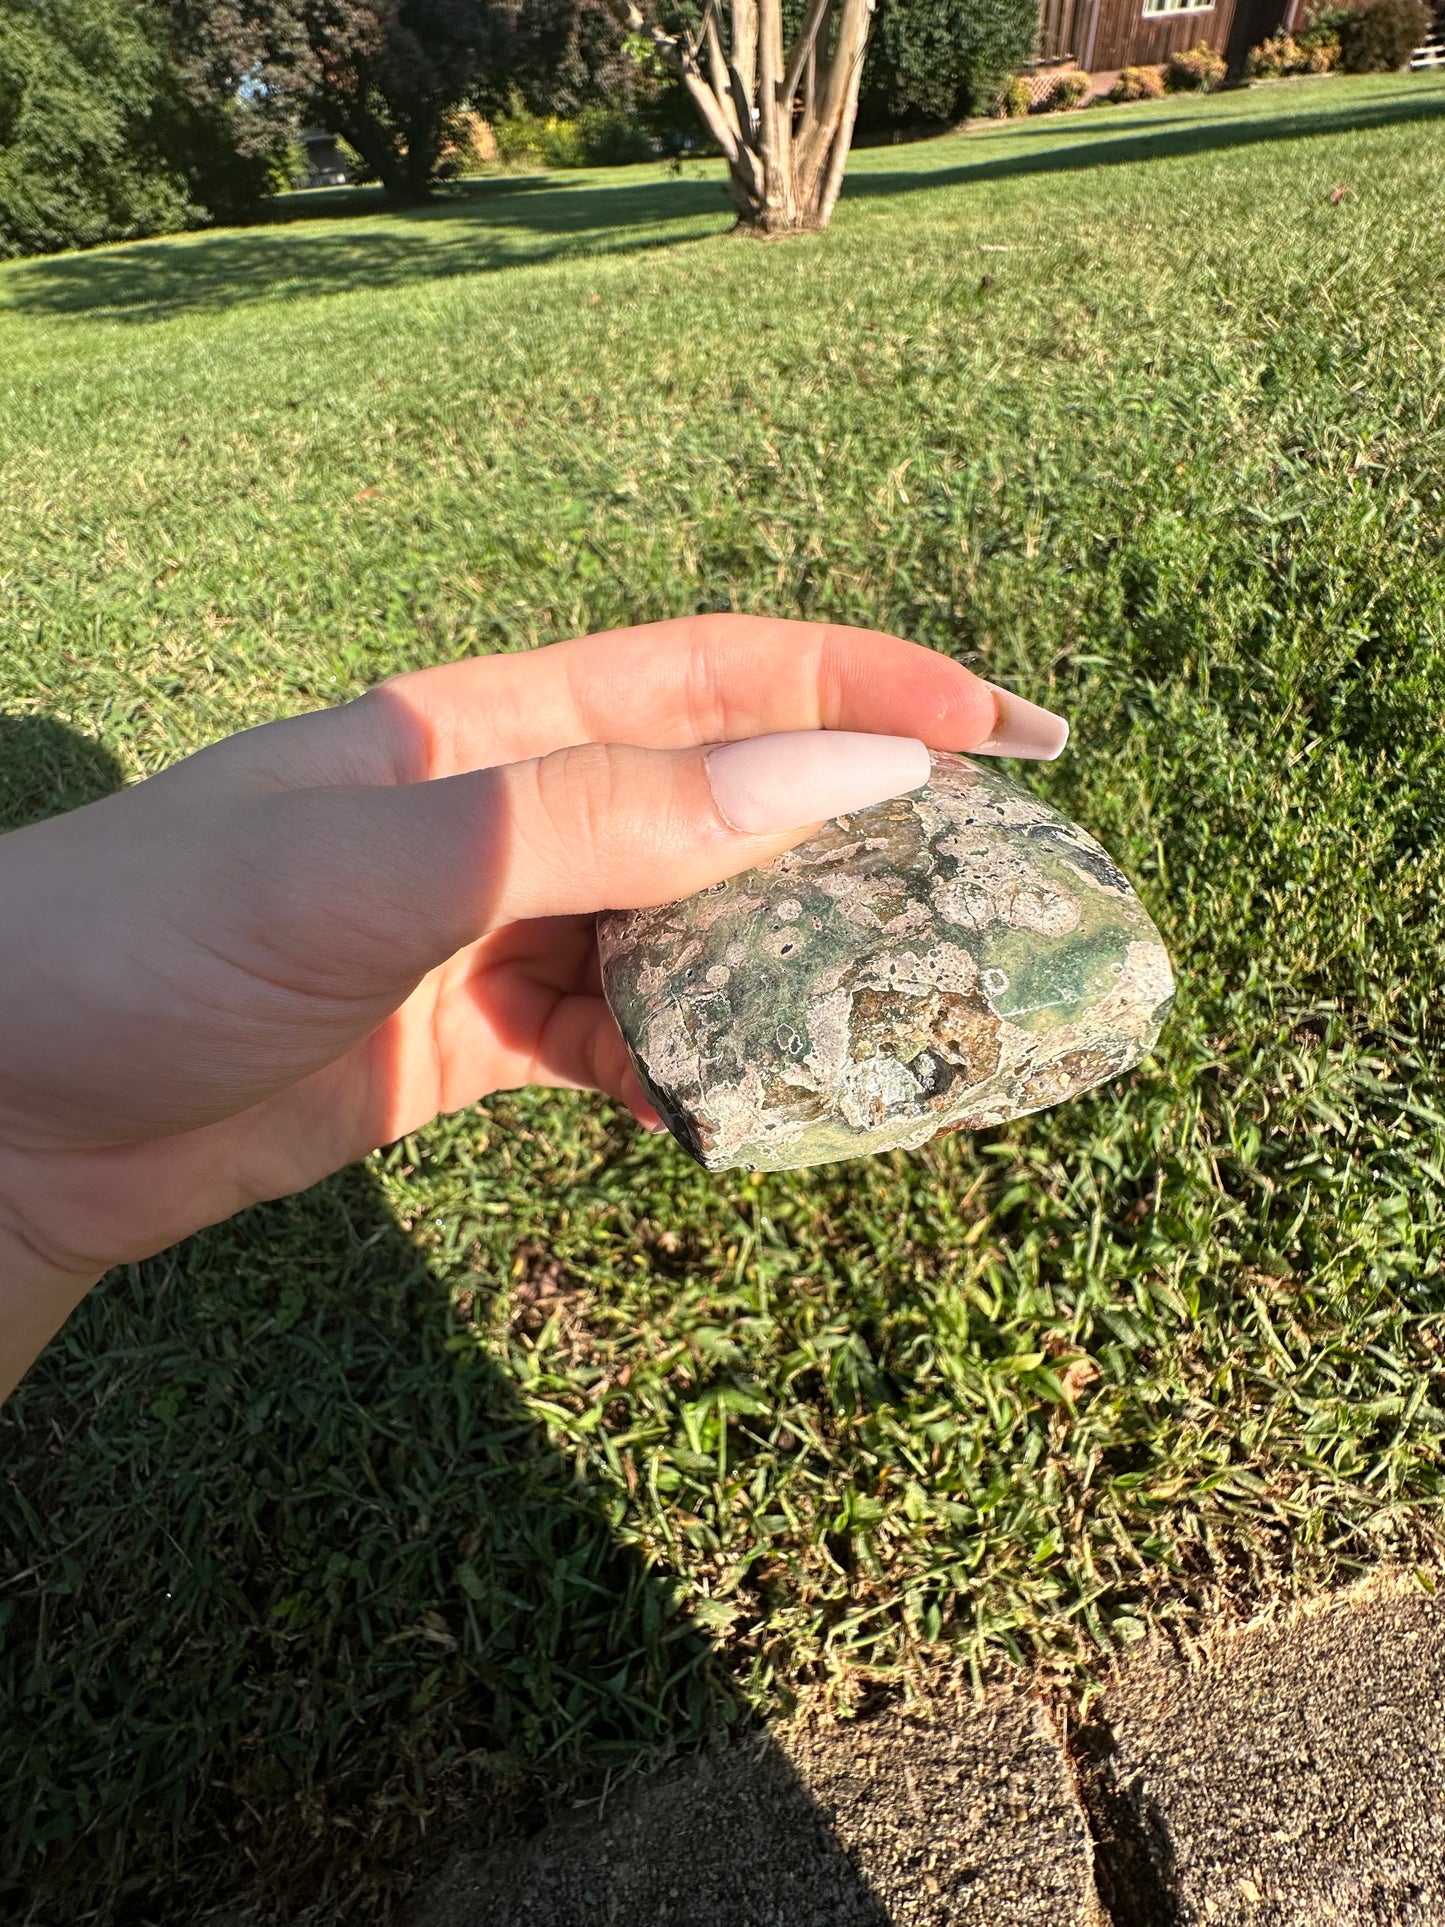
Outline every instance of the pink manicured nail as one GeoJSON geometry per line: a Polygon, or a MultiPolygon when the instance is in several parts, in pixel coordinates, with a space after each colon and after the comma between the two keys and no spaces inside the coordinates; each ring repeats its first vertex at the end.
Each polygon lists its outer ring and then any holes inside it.
{"type": "Polygon", "coordinates": [[[735,829],[749,833],[783,831],[830,819],[918,788],[930,778],[930,758],[926,746],[918,739],[849,732],[817,730],[778,733],[719,746],[708,753],[705,766],[719,813],[735,829]]]}
{"type": "Polygon", "coordinates": [[[998,720],[992,735],[968,753],[1022,758],[1033,760],[1052,760],[1061,753],[1068,741],[1069,725],[1065,719],[997,685],[987,683],[998,699],[998,720]]]}

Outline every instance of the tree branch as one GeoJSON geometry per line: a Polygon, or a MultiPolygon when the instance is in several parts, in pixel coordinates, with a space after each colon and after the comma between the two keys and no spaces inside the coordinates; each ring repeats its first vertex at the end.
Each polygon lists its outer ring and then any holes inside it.
{"type": "Polygon", "coordinates": [[[745,139],[751,135],[751,117],[745,97],[738,102],[729,68],[723,52],[717,14],[717,0],[708,0],[702,23],[702,31],[706,40],[712,90],[724,111],[735,125],[735,130],[745,139]]]}
{"type": "Polygon", "coordinates": [[[729,63],[728,69],[731,87],[731,98],[734,103],[739,120],[741,137],[752,152],[757,153],[757,131],[751,99],[742,76],[735,65],[729,63]]]}
{"type": "Polygon", "coordinates": [[[749,151],[710,86],[694,68],[693,72],[683,69],[681,78],[711,134],[730,164],[735,167],[749,151]]]}
{"type": "Polygon", "coordinates": [[[782,88],[782,99],[785,104],[791,103],[804,67],[815,49],[821,31],[831,10],[833,0],[812,0],[812,4],[796,39],[788,60],[782,88]]]}
{"type": "Polygon", "coordinates": [[[834,152],[836,133],[846,117],[848,133],[841,152],[846,163],[874,0],[842,0],[835,44],[831,57],[819,63],[817,89],[799,133],[797,168],[801,199],[812,199],[834,152]]]}
{"type": "Polygon", "coordinates": [[[830,220],[840,194],[856,118],[863,63],[873,8],[873,0],[866,0],[863,32],[849,79],[848,95],[829,158],[827,174],[819,204],[820,223],[826,226],[830,220]]]}
{"type": "Polygon", "coordinates": [[[648,20],[635,0],[606,0],[609,10],[629,31],[646,35],[657,52],[678,72],[704,123],[731,166],[736,167],[746,152],[730,114],[703,76],[698,66],[695,46],[648,20]]]}
{"type": "Polygon", "coordinates": [[[732,34],[731,59],[742,79],[748,100],[751,101],[757,75],[758,21],[757,0],[732,0],[732,34]]]}
{"type": "MultiPolygon", "coordinates": [[[[781,0],[758,0],[758,144],[763,161],[769,200],[781,195],[788,170],[785,155],[785,130],[780,118],[778,85],[782,70],[781,45],[782,31],[781,0]]],[[[791,135],[791,115],[786,121],[786,134],[791,135]]]]}

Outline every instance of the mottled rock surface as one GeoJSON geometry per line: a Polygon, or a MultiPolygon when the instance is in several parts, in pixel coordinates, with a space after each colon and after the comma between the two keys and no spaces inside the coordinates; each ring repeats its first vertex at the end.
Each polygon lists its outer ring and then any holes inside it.
{"type": "Polygon", "coordinates": [[[1123,873],[1089,835],[993,766],[935,753],[931,781],[915,793],[838,819],[774,863],[659,909],[609,914],[598,921],[604,985],[644,1086],[676,1137],[706,1168],[788,1169],[924,1142],[941,1129],[985,1127],[1068,1099],[1132,1067],[1152,1045],[1174,995],[1170,964],[1158,933],[1123,873]]]}

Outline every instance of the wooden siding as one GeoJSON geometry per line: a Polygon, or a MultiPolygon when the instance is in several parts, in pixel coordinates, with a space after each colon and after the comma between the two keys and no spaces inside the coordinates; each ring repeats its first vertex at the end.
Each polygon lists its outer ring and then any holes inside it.
{"type": "MultiPolygon", "coordinates": [[[[1218,0],[1211,6],[1157,14],[1145,14],[1140,0],[1079,0],[1075,54],[1081,65],[1096,72],[1163,63],[1174,53],[1206,41],[1222,52],[1228,49],[1237,0],[1218,0]]],[[[1065,0],[1043,0],[1043,8],[1065,0]]]]}
{"type": "Polygon", "coordinates": [[[1089,0],[1039,0],[1039,30],[1035,50],[1035,61],[1040,64],[1052,64],[1072,59],[1082,64],[1083,48],[1080,42],[1080,30],[1086,30],[1093,11],[1089,0]]]}

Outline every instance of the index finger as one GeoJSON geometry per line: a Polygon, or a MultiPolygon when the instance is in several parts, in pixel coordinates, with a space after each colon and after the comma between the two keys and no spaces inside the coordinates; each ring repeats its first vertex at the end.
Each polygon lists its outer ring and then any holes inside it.
{"type": "Polygon", "coordinates": [[[394,780],[421,780],[534,757],[585,742],[623,743],[652,748],[683,747],[801,729],[827,728],[920,738],[933,749],[974,749],[993,734],[1001,714],[994,688],[947,656],[889,634],[843,626],[743,615],[705,615],[670,620],[576,638],[524,654],[474,658],[403,674],[371,693],[387,709],[392,746],[403,760],[394,780]]]}

